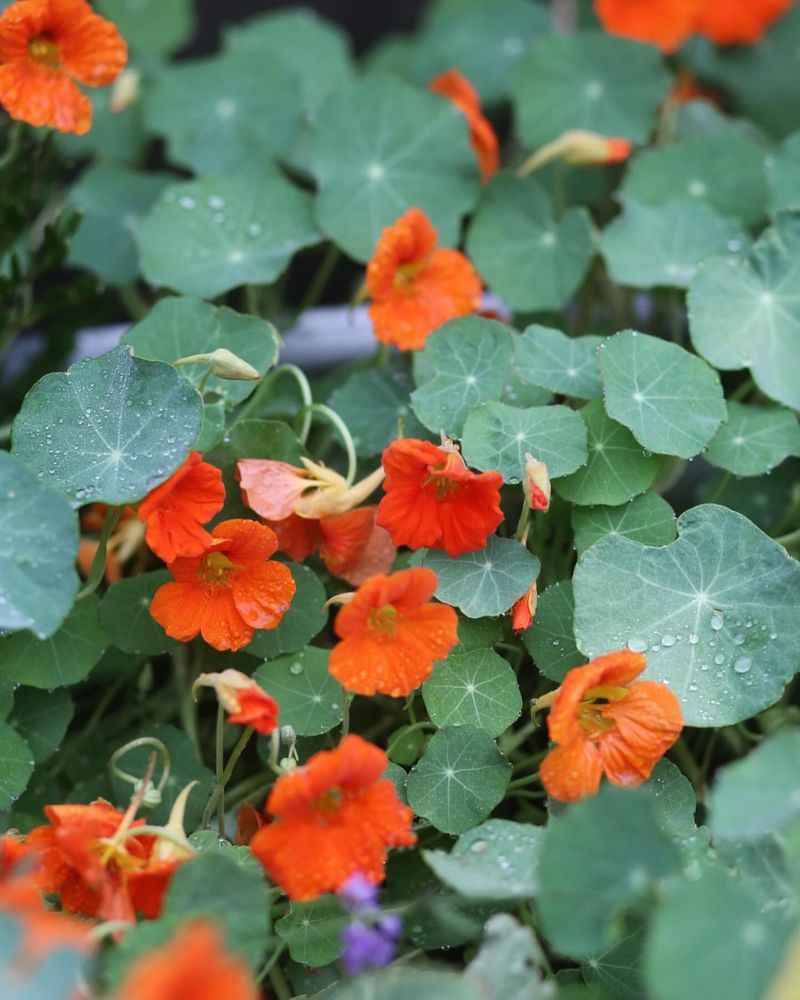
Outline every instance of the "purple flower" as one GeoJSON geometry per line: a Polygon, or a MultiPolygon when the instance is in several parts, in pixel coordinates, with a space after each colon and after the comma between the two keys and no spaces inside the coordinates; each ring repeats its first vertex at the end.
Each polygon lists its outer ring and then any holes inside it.
{"type": "Polygon", "coordinates": [[[377,909],[378,886],[370,882],[359,871],[349,877],[339,890],[339,894],[343,899],[345,906],[349,912],[356,912],[362,909],[377,909]]]}
{"type": "MultiPolygon", "coordinates": [[[[389,933],[382,925],[391,918],[382,916],[379,923],[371,926],[356,920],[343,930],[342,937],[345,944],[345,949],[342,955],[342,962],[349,976],[355,976],[368,967],[380,968],[392,961],[396,952],[396,934],[389,933]]],[[[389,925],[399,933],[399,917],[389,925]]]]}

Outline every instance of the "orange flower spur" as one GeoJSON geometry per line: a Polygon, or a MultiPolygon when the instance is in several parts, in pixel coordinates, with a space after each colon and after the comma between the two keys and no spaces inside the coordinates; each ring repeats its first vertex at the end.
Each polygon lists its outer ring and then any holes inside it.
{"type": "Polygon", "coordinates": [[[74,81],[93,87],[110,84],[124,68],[127,58],[127,46],[113,24],[93,12],[87,0],[20,0],[7,7],[0,17],[0,102],[11,117],[35,126],[50,126],[60,131],[85,134],[91,126],[93,106],[74,81]]]}
{"type": "Polygon", "coordinates": [[[276,818],[253,836],[249,846],[269,875],[294,900],[312,900],[326,892],[338,890],[351,875],[359,871],[373,885],[383,881],[386,856],[390,848],[414,845],[417,837],[411,832],[412,810],[401,803],[391,781],[382,777],[387,765],[386,752],[350,733],[335,750],[318,752],[306,764],[279,777],[266,802],[266,812],[276,818]]]}
{"type": "Polygon", "coordinates": [[[680,702],[667,687],[657,682],[634,680],[647,668],[644,655],[623,650],[600,657],[586,665],[570,670],[560,688],[535,702],[535,708],[550,707],[548,726],[550,738],[556,745],[543,760],[540,771],[542,783],[550,796],[561,801],[575,801],[597,792],[603,773],[614,784],[622,786],[638,785],[647,779],[656,763],[677,740],[683,727],[680,702]]]}
{"type": "Polygon", "coordinates": [[[218,523],[211,532],[212,543],[203,556],[178,558],[167,566],[175,580],[162,585],[156,592],[150,606],[152,616],[172,638],[187,642],[199,635],[210,645],[219,650],[238,650],[249,643],[256,629],[276,628],[290,605],[296,589],[290,570],[283,564],[268,561],[277,549],[277,537],[269,527],[250,520],[234,519],[218,523]]]}
{"type": "Polygon", "coordinates": [[[228,713],[229,723],[251,726],[261,734],[268,735],[275,729],[278,723],[279,706],[276,701],[251,678],[235,669],[227,669],[219,673],[201,673],[194,682],[193,690],[200,686],[210,687],[215,690],[219,703],[228,713]]]}
{"type": "MultiPolygon", "coordinates": [[[[696,20],[705,0],[594,0],[594,11],[607,32],[654,45],[666,53],[674,52],[689,36],[695,29],[696,20]]],[[[735,0],[711,0],[712,4],[726,6],[730,4],[740,6],[735,0]]]]}
{"type": "Polygon", "coordinates": [[[447,440],[441,447],[429,442],[410,438],[395,441],[384,450],[382,460],[386,475],[384,486],[385,494],[379,504],[377,524],[387,529],[394,543],[412,548],[429,547],[444,549],[450,557],[484,548],[488,538],[504,518],[500,503],[500,490],[504,479],[499,472],[474,473],[468,469],[455,446],[447,440]]]}
{"type": "Polygon", "coordinates": [[[414,350],[422,347],[431,332],[449,320],[476,311],[480,304],[481,280],[466,256],[457,250],[437,247],[437,231],[420,208],[411,208],[392,225],[383,230],[367,268],[366,286],[371,302],[369,313],[377,339],[384,343],[393,344],[402,350],[414,350]]]}
{"type": "Polygon", "coordinates": [[[466,117],[470,133],[470,141],[478,160],[484,185],[499,168],[499,143],[491,124],[483,114],[479,95],[468,79],[453,67],[430,81],[429,89],[451,101],[466,117]]]}
{"type": "Polygon", "coordinates": [[[405,697],[430,676],[435,661],[443,659],[457,643],[457,614],[447,605],[430,603],[437,586],[437,575],[426,568],[411,568],[386,576],[377,575],[367,580],[339,612],[333,627],[340,641],[330,653],[329,672],[349,691],[364,695],[380,693],[396,697],[405,697]]]}
{"type": "Polygon", "coordinates": [[[747,2],[722,2],[722,0],[706,0],[699,15],[696,30],[719,45],[750,44],[760,41],[769,27],[794,5],[795,0],[747,0],[747,2]]]}

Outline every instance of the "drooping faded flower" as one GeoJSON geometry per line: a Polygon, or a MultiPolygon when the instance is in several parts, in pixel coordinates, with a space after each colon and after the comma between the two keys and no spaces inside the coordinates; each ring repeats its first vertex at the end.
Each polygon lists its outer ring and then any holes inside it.
{"type": "Polygon", "coordinates": [[[235,669],[227,669],[218,673],[204,673],[199,675],[195,681],[193,687],[204,686],[213,688],[220,704],[228,714],[228,722],[252,727],[261,734],[268,735],[276,728],[278,721],[279,707],[276,701],[251,678],[235,669]]]}

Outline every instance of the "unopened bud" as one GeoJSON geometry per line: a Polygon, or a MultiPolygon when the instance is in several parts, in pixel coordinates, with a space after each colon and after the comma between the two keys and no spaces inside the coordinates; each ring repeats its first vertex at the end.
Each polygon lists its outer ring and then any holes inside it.
{"type": "Polygon", "coordinates": [[[295,729],[289,725],[282,725],[280,728],[280,735],[282,742],[289,745],[293,745],[297,740],[297,735],[295,729]]]}
{"type": "Polygon", "coordinates": [[[112,113],[120,113],[137,101],[140,93],[141,74],[137,69],[127,68],[116,79],[111,90],[108,107],[112,113]]]}
{"type": "Polygon", "coordinates": [[[175,366],[194,364],[207,364],[212,374],[220,378],[231,380],[257,380],[261,378],[260,373],[251,365],[226,348],[219,348],[211,352],[184,357],[173,362],[175,366]]]}
{"type": "Polygon", "coordinates": [[[575,129],[566,131],[559,137],[536,150],[517,170],[517,176],[524,177],[557,158],[574,165],[600,165],[619,162],[628,158],[632,149],[632,143],[627,139],[616,137],[608,137],[586,130],[575,129]]]}
{"type": "Polygon", "coordinates": [[[551,495],[551,484],[546,464],[534,458],[530,453],[525,453],[526,463],[523,485],[524,494],[529,507],[533,511],[547,511],[550,505],[551,495]]]}

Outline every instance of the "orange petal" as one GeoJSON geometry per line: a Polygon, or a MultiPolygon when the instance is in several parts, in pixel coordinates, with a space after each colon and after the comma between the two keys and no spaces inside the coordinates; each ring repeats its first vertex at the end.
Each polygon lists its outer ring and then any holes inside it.
{"type": "MultiPolygon", "coordinates": [[[[656,45],[665,52],[674,52],[694,30],[697,17],[704,6],[720,4],[728,6],[731,0],[696,0],[626,0],[594,0],[594,11],[607,32],[656,45]]],[[[731,1],[739,7],[736,0],[731,1]]]]}
{"type": "Polygon", "coordinates": [[[11,117],[37,127],[46,125],[66,133],[84,134],[91,128],[92,106],[89,100],[67,76],[42,69],[30,62],[14,62],[0,65],[0,102],[11,117]]]}
{"type": "Polygon", "coordinates": [[[599,751],[593,742],[580,735],[571,742],[554,748],[547,754],[540,766],[540,778],[546,790],[551,797],[565,802],[572,802],[593,794],[598,791],[603,772],[603,767],[599,751]]]}
{"type": "Polygon", "coordinates": [[[231,589],[233,601],[240,616],[252,628],[271,629],[277,626],[290,606],[296,590],[296,584],[288,567],[281,563],[269,562],[249,566],[235,571],[231,589]]]}
{"type": "Polygon", "coordinates": [[[155,593],[150,605],[150,612],[155,621],[163,627],[168,636],[183,642],[187,642],[196,637],[200,632],[208,599],[202,589],[189,582],[168,582],[160,587],[155,593]]]}
{"type": "Polygon", "coordinates": [[[203,639],[214,648],[221,651],[228,650],[235,651],[247,645],[253,637],[254,628],[245,622],[237,608],[231,591],[224,590],[212,597],[207,597],[202,616],[200,631],[203,639]]]}
{"type": "Polygon", "coordinates": [[[287,554],[293,561],[302,562],[312,554],[320,543],[321,538],[318,519],[303,518],[292,513],[286,518],[276,521],[270,521],[269,526],[274,530],[278,540],[278,551],[287,554]]]}
{"type": "Polygon", "coordinates": [[[257,459],[245,459],[237,462],[237,475],[245,502],[248,506],[263,518],[273,521],[279,521],[289,517],[294,511],[295,505],[310,485],[305,471],[283,462],[257,459]]]}
{"type": "Polygon", "coordinates": [[[101,86],[111,83],[123,69],[127,61],[127,45],[112,22],[95,14],[86,0],[58,0],[50,4],[51,14],[51,23],[48,27],[48,35],[59,48],[64,71],[81,82],[90,86],[101,86]]]}

